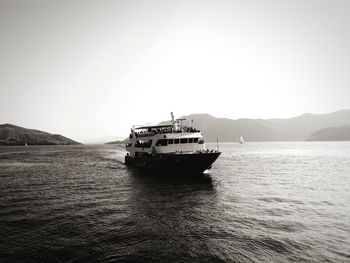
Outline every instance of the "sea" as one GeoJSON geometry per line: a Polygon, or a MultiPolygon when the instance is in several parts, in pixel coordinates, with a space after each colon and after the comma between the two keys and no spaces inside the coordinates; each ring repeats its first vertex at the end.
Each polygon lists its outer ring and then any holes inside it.
{"type": "MultiPolygon", "coordinates": [[[[209,172],[202,175],[177,176],[166,174],[155,175],[124,166],[125,147],[116,145],[0,147],[0,262],[205,262],[350,262],[350,142],[287,142],[257,143],[223,143],[218,146],[222,154],[209,172]]],[[[217,144],[206,144],[210,148],[216,148],[217,144]]]]}

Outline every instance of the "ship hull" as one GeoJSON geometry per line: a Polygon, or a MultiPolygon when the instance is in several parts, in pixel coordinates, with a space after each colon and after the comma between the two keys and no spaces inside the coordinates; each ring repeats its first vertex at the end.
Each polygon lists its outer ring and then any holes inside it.
{"type": "Polygon", "coordinates": [[[195,174],[202,173],[206,170],[211,168],[211,166],[219,156],[222,153],[218,152],[206,152],[204,153],[178,154],[147,154],[134,157],[126,156],[125,159],[125,163],[130,166],[133,166],[139,168],[156,172],[177,173],[190,173],[195,174]]]}

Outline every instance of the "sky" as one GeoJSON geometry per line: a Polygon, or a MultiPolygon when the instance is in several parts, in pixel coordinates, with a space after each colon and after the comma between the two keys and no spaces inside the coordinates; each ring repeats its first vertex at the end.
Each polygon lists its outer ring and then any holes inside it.
{"type": "Polygon", "coordinates": [[[157,123],[169,119],[171,110],[178,117],[195,113],[208,113],[216,117],[236,118],[289,118],[308,112],[315,113],[325,113],[350,108],[350,1],[298,0],[282,1],[259,0],[223,1],[219,0],[205,1],[135,0],[112,1],[98,0],[34,1],[0,0],[0,123],[8,123],[60,134],[79,141],[108,136],[126,137],[133,124],[157,123]]]}

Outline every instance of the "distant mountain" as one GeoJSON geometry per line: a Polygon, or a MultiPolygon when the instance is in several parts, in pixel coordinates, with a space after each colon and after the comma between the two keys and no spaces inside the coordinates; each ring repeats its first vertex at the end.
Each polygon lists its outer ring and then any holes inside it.
{"type": "Polygon", "coordinates": [[[344,126],[332,127],[319,130],[311,134],[310,138],[309,136],[309,141],[350,141],[350,125],[346,125],[348,126],[344,126]]]}
{"type": "Polygon", "coordinates": [[[124,144],[129,140],[127,139],[123,140],[118,140],[105,143],[106,144],[124,144]]]}
{"type": "Polygon", "coordinates": [[[293,118],[285,119],[238,119],[236,120],[224,118],[216,118],[208,114],[195,114],[184,116],[186,119],[185,124],[189,125],[191,120],[193,120],[193,126],[197,128],[201,129],[206,141],[211,142],[215,142],[218,137],[219,141],[226,142],[239,141],[240,136],[243,136],[245,141],[304,141],[308,140],[311,134],[321,129],[329,127],[333,127],[346,125],[350,125],[350,110],[342,110],[336,112],[325,114],[312,114],[308,113],[293,118]]]}
{"type": "Polygon", "coordinates": [[[107,143],[120,140],[124,139],[123,138],[115,136],[103,136],[105,137],[101,137],[92,139],[88,139],[83,141],[84,144],[109,144],[107,143]]]}
{"type": "Polygon", "coordinates": [[[58,134],[52,134],[38,130],[28,129],[21,127],[9,124],[0,125],[0,145],[4,146],[5,145],[23,145],[26,143],[29,145],[75,145],[80,143],[70,139],[58,134]]]}

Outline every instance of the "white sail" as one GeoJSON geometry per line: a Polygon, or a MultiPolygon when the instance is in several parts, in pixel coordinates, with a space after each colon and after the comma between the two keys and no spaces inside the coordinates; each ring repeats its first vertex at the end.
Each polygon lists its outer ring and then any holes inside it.
{"type": "Polygon", "coordinates": [[[240,136],[240,141],[239,142],[240,144],[244,144],[245,142],[242,136],[240,136]]]}

